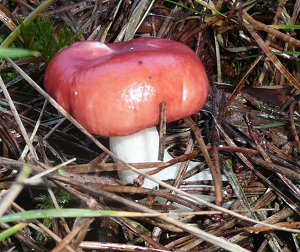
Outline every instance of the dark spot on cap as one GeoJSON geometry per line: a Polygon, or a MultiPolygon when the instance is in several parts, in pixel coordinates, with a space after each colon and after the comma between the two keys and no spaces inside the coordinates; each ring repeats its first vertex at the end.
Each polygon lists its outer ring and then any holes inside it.
{"type": "Polygon", "coordinates": [[[149,78],[150,79],[153,77],[150,75],[149,78]]]}
{"type": "Polygon", "coordinates": [[[143,62],[144,61],[140,60],[138,62],[139,65],[143,64],[143,62]]]}

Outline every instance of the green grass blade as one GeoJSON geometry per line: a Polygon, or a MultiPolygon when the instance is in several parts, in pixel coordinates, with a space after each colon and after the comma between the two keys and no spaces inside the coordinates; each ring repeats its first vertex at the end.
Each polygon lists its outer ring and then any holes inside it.
{"type": "Polygon", "coordinates": [[[196,2],[209,9],[213,12],[226,18],[226,15],[225,15],[220,12],[215,8],[204,1],[202,0],[195,0],[196,2]]]}
{"type": "Polygon", "coordinates": [[[278,52],[274,52],[274,54],[280,55],[281,54],[296,55],[300,55],[300,51],[282,51],[278,52]]]}
{"type": "Polygon", "coordinates": [[[65,208],[67,209],[62,209],[56,210],[58,209],[36,210],[32,210],[6,215],[0,217],[0,222],[4,223],[16,221],[37,219],[50,218],[64,218],[87,217],[139,217],[152,216],[156,216],[157,214],[133,212],[122,211],[106,210],[99,210],[81,209],[65,208]]]}
{"type": "Polygon", "coordinates": [[[205,12],[200,12],[192,8],[190,8],[187,6],[179,2],[174,1],[170,0],[166,0],[165,2],[171,3],[185,9],[201,16],[207,16],[211,17],[212,16],[216,16],[212,14],[203,13],[205,12]]]}
{"type": "Polygon", "coordinates": [[[293,30],[297,29],[300,29],[300,25],[268,25],[271,27],[275,29],[295,29],[293,30]]]}
{"type": "Polygon", "coordinates": [[[8,57],[11,58],[15,58],[29,56],[39,56],[40,54],[39,52],[35,51],[28,50],[24,49],[16,48],[0,48],[0,58],[8,57]]]}
{"type": "Polygon", "coordinates": [[[28,223],[19,223],[12,227],[7,229],[4,231],[0,233],[0,242],[11,236],[20,230],[28,225],[28,223]]]}
{"type": "MultiPolygon", "coordinates": [[[[283,122],[272,122],[274,123],[270,123],[258,125],[254,125],[253,128],[258,129],[266,129],[279,127],[283,127],[287,124],[283,122]]],[[[243,125],[237,125],[238,128],[246,128],[249,126],[243,125]]]]}

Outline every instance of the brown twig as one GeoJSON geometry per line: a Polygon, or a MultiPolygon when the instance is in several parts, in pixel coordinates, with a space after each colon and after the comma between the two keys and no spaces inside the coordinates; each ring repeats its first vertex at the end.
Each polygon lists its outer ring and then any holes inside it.
{"type": "Polygon", "coordinates": [[[292,103],[289,108],[289,115],[291,126],[291,134],[294,140],[295,145],[300,151],[300,142],[298,134],[295,123],[294,115],[294,111],[295,107],[297,104],[297,102],[295,101],[293,102],[292,103]]]}
{"type": "Polygon", "coordinates": [[[237,85],[232,93],[228,99],[228,106],[232,105],[232,104],[234,100],[245,85],[245,81],[246,79],[254,69],[261,60],[262,58],[262,56],[259,56],[251,65],[250,67],[243,76],[237,85]]]}
{"type": "Polygon", "coordinates": [[[223,200],[222,185],[222,181],[220,175],[220,169],[218,172],[213,164],[208,152],[201,133],[200,129],[198,128],[190,117],[186,117],[184,120],[187,124],[192,130],[199,145],[203,155],[212,175],[213,180],[215,189],[215,193],[216,201],[215,199],[216,204],[220,206],[222,204],[223,200]]]}
{"type": "Polygon", "coordinates": [[[50,251],[53,252],[58,252],[63,251],[66,247],[67,246],[71,243],[72,239],[74,239],[74,238],[80,231],[80,227],[76,227],[71,230],[71,231],[68,235],[64,237],[64,239],[60,242],[58,244],[55,248],[50,251]]]}
{"type": "Polygon", "coordinates": [[[255,157],[249,157],[250,160],[257,165],[258,165],[274,172],[280,173],[284,175],[292,180],[300,182],[300,174],[285,167],[271,163],[255,157]]]}
{"type": "Polygon", "coordinates": [[[271,51],[269,48],[258,34],[253,29],[246,26],[247,29],[252,36],[256,41],[261,48],[275,66],[291,84],[293,86],[298,90],[300,90],[300,84],[296,78],[290,73],[278,59],[271,51]]]}
{"type": "Polygon", "coordinates": [[[205,23],[200,25],[199,27],[193,30],[191,30],[185,35],[184,33],[182,36],[179,40],[184,43],[188,43],[193,37],[194,36],[199,33],[202,32],[214,24],[225,18],[222,16],[218,16],[205,23]]]}
{"type": "Polygon", "coordinates": [[[158,160],[163,161],[164,159],[165,146],[166,130],[166,126],[167,122],[166,118],[167,114],[167,109],[165,101],[160,104],[160,117],[159,134],[159,145],[158,160]]]}
{"type": "MultiPolygon", "coordinates": [[[[288,43],[297,47],[300,47],[300,41],[275,29],[264,24],[258,21],[253,18],[244,10],[243,12],[243,16],[245,19],[246,20],[254,26],[254,28],[264,31],[283,41],[288,43]]],[[[250,27],[246,25],[246,28],[249,30],[253,30],[253,27],[250,27]]]]}

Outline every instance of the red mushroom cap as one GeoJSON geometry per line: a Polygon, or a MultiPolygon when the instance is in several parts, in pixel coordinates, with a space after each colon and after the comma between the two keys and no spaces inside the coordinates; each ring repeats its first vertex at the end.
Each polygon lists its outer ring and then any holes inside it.
{"type": "Polygon", "coordinates": [[[65,109],[70,113],[91,133],[104,136],[115,136],[128,135],[158,124],[160,111],[159,106],[162,101],[167,103],[167,122],[177,120],[197,112],[201,109],[207,98],[209,90],[209,82],[201,61],[190,48],[183,44],[172,40],[153,38],[140,38],[131,41],[115,43],[106,45],[95,41],[78,42],[63,50],[54,57],[48,66],[45,75],[45,87],[51,96],[65,109]]]}

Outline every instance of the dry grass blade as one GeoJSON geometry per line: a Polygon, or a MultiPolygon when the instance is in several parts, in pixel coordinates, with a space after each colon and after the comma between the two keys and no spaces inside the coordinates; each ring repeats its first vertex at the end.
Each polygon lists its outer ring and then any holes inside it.
{"type": "Polygon", "coordinates": [[[290,20],[290,24],[295,24],[298,16],[299,16],[300,10],[300,1],[298,0],[296,0],[293,13],[290,20]]]}
{"type": "Polygon", "coordinates": [[[147,15],[154,3],[154,1],[152,0],[143,0],[139,1],[136,7],[133,11],[131,16],[128,22],[124,36],[124,41],[129,40],[133,38],[139,26],[143,21],[147,15]]]}
{"type": "Polygon", "coordinates": [[[9,12],[6,8],[2,7],[3,9],[2,11],[0,8],[0,18],[1,22],[3,22],[10,30],[14,30],[16,27],[16,25],[11,17],[8,16],[10,15],[12,16],[11,12],[10,14],[9,12]]]}
{"type": "Polygon", "coordinates": [[[14,183],[10,188],[5,194],[6,195],[2,195],[0,205],[0,216],[2,216],[7,210],[17,197],[24,187],[24,182],[31,172],[31,166],[27,165],[24,165],[20,173],[16,179],[14,183]]]}
{"type": "Polygon", "coordinates": [[[247,211],[248,216],[253,216],[251,217],[255,218],[252,211],[251,206],[242,187],[238,182],[237,178],[234,172],[233,173],[232,165],[228,159],[226,162],[225,160],[223,167],[224,167],[223,170],[225,174],[229,180],[230,183],[237,196],[240,200],[243,205],[248,212],[247,211]]]}
{"type": "Polygon", "coordinates": [[[60,242],[58,244],[51,252],[59,252],[64,250],[74,238],[80,231],[80,227],[76,227],[74,228],[73,228],[71,232],[60,242]]]}
{"type": "MultiPolygon", "coordinates": [[[[30,142],[32,143],[33,140],[36,135],[37,132],[41,122],[42,117],[46,108],[47,102],[48,101],[45,101],[42,109],[36,124],[32,133],[30,137],[30,142]]],[[[28,145],[26,145],[22,153],[20,158],[23,159],[26,155],[28,151],[28,145]]]]}
{"type": "Polygon", "coordinates": [[[170,250],[160,249],[150,248],[146,248],[141,246],[126,244],[116,243],[96,242],[91,242],[85,241],[80,244],[80,248],[85,249],[89,249],[108,250],[113,250],[131,252],[139,251],[156,252],[166,252],[170,250]]]}
{"type": "Polygon", "coordinates": [[[30,184],[30,183],[37,184],[41,181],[39,179],[51,173],[53,173],[59,169],[60,169],[69,164],[70,163],[74,162],[76,159],[74,158],[72,159],[67,161],[57,166],[50,169],[45,170],[45,171],[35,175],[29,178],[25,181],[25,183],[30,184]]]}
{"type": "Polygon", "coordinates": [[[30,140],[26,130],[17,111],[13,102],[8,91],[7,90],[5,85],[0,75],[0,86],[4,95],[5,95],[7,101],[9,105],[17,123],[22,133],[24,139],[28,147],[33,158],[37,160],[37,156],[35,151],[30,140]]]}
{"type": "MultiPolygon", "coordinates": [[[[87,163],[89,164],[75,165],[69,165],[63,169],[65,170],[65,171],[73,173],[82,173],[97,172],[114,171],[123,170],[127,170],[129,169],[127,165],[120,163],[87,163]]],[[[160,167],[165,167],[171,164],[170,163],[154,162],[146,162],[144,163],[127,163],[130,165],[139,169],[153,168],[160,167]]]]}

